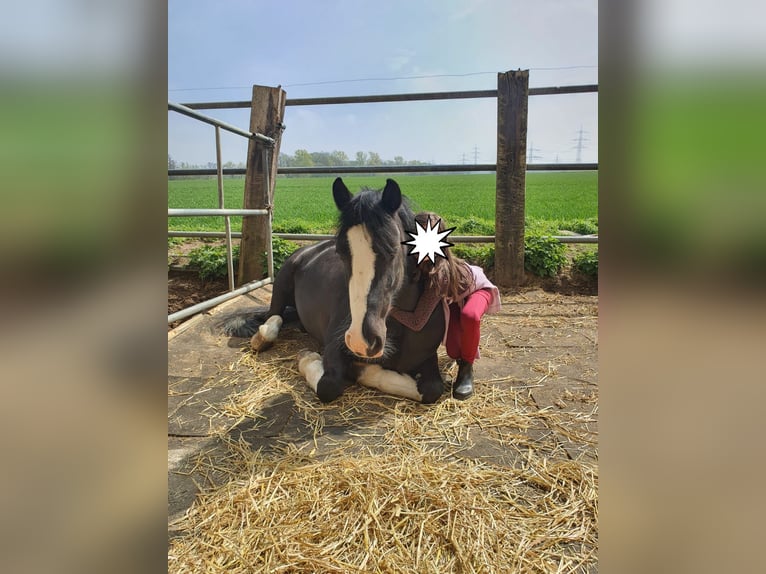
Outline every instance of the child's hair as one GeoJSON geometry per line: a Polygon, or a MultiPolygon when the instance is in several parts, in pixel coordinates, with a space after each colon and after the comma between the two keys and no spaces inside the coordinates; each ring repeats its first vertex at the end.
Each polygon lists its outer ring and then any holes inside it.
{"type": "MultiPolygon", "coordinates": [[[[454,301],[474,286],[473,274],[464,260],[452,254],[450,247],[443,248],[446,257],[437,256],[433,264],[426,258],[420,265],[420,271],[426,275],[426,288],[436,290],[441,296],[446,297],[454,301]]],[[[446,227],[441,217],[432,212],[421,212],[415,215],[415,219],[424,229],[430,222],[431,228],[438,223],[438,232],[444,232],[446,227]]]]}

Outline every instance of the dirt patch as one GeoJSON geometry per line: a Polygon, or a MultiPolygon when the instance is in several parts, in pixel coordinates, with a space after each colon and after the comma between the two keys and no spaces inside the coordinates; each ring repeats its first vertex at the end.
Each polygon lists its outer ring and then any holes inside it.
{"type": "MultiPolygon", "coordinates": [[[[223,241],[216,239],[186,239],[168,243],[168,315],[224,293],[228,291],[228,278],[201,279],[196,270],[185,267],[189,264],[189,253],[195,249],[208,245],[224,245],[223,241]]],[[[168,330],[180,325],[185,319],[168,324],[168,330]]],[[[239,240],[235,240],[235,246],[239,240]]]]}
{"type": "MultiPolygon", "coordinates": [[[[168,315],[226,292],[228,288],[227,278],[202,280],[195,270],[187,270],[168,269],[168,315]]],[[[177,326],[184,321],[178,321],[168,324],[168,331],[177,326]]]]}
{"type": "Polygon", "coordinates": [[[566,295],[598,295],[598,278],[574,272],[569,269],[564,269],[561,274],[555,277],[546,278],[542,278],[529,273],[525,273],[525,287],[539,287],[548,292],[566,295]]]}

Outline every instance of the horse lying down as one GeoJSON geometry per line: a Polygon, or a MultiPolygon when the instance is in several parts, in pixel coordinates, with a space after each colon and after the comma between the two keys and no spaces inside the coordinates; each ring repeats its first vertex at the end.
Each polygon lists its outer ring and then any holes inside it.
{"type": "Polygon", "coordinates": [[[251,345],[256,350],[263,350],[275,342],[286,312],[295,310],[305,330],[322,345],[322,355],[306,351],[299,354],[299,370],[322,402],[329,402],[337,398],[354,382],[424,403],[434,403],[441,395],[445,386],[438,367],[437,350],[445,331],[444,312],[439,304],[421,331],[414,332],[387,316],[392,305],[405,310],[414,310],[424,288],[423,281],[416,272],[416,257],[407,255],[406,231],[415,229],[414,214],[403,199],[398,184],[390,178],[382,191],[365,189],[353,196],[341,179],[337,178],[333,185],[333,198],[340,212],[339,227],[336,238],[298,249],[285,261],[275,279],[270,307],[246,316],[233,317],[224,323],[224,332],[230,336],[251,337],[251,345]]]}

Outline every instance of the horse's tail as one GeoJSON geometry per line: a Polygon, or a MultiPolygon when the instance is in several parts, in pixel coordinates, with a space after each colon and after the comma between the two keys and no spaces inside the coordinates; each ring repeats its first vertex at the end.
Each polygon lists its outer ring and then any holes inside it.
{"type": "Polygon", "coordinates": [[[265,321],[268,317],[268,307],[257,308],[254,312],[246,314],[240,314],[229,317],[223,320],[220,324],[223,333],[228,336],[241,337],[251,337],[265,321]]]}
{"type": "MultiPolygon", "coordinates": [[[[219,325],[225,335],[229,336],[247,338],[251,337],[257,332],[259,327],[270,317],[269,308],[265,306],[256,308],[255,311],[245,314],[240,314],[231,316],[222,320],[219,325]]],[[[296,310],[291,307],[287,307],[283,314],[283,319],[285,323],[298,319],[296,310]]]]}

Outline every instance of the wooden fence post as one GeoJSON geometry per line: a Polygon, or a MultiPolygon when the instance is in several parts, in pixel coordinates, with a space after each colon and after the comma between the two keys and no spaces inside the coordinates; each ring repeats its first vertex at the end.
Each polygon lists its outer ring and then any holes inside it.
{"type": "Polygon", "coordinates": [[[497,108],[498,112],[497,137],[496,182],[495,261],[495,281],[499,286],[516,287],[523,285],[525,276],[524,267],[525,195],[527,122],[528,111],[529,70],[518,70],[498,74],[497,108]]]}
{"type": "MultiPolygon", "coordinates": [[[[274,149],[269,151],[270,165],[264,165],[263,152],[265,144],[253,139],[249,141],[248,148],[243,207],[247,209],[272,209],[278,161],[286,98],[286,92],[279,87],[272,87],[253,85],[249,131],[260,133],[276,140],[274,149]],[[265,178],[266,169],[270,175],[270,186],[266,187],[265,178]]],[[[263,219],[270,216],[243,216],[238,275],[238,285],[265,277],[264,268],[264,255],[270,249],[271,233],[271,225],[263,219]]]]}

